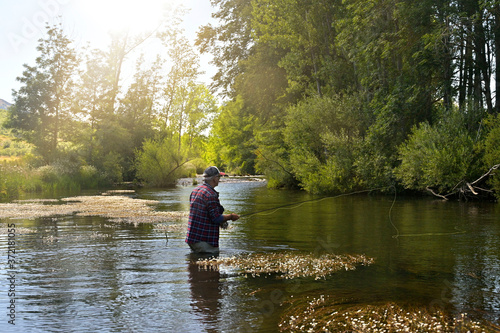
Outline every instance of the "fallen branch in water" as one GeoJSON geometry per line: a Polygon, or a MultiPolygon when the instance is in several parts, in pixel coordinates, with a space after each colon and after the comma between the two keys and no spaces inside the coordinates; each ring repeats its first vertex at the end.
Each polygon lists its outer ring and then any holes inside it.
{"type": "Polygon", "coordinates": [[[486,193],[487,197],[494,193],[494,191],[477,186],[475,185],[484,180],[489,176],[494,174],[493,172],[499,168],[500,168],[500,164],[496,164],[490,168],[487,172],[473,182],[468,182],[464,180],[460,181],[453,189],[450,193],[444,195],[436,192],[430,187],[426,187],[426,190],[433,194],[434,196],[439,197],[445,200],[448,200],[448,197],[457,195],[466,199],[469,197],[477,197],[483,193],[486,193]]]}

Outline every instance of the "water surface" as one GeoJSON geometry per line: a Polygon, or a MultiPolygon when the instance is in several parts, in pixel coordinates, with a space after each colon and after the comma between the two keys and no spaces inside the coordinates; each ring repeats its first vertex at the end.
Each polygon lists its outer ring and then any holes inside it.
{"type": "MultiPolygon", "coordinates": [[[[221,257],[257,252],[296,251],[306,253],[343,253],[364,254],[377,259],[374,265],[347,272],[340,272],[318,281],[311,278],[285,280],[272,277],[242,277],[235,272],[199,271],[184,241],[184,231],[161,232],[148,225],[114,224],[101,217],[62,216],[32,220],[2,220],[37,231],[29,234],[16,233],[16,263],[12,272],[7,265],[8,235],[0,236],[2,268],[0,273],[0,332],[277,332],[284,301],[307,296],[331,295],[347,304],[373,304],[390,301],[440,307],[454,313],[466,312],[477,318],[500,323],[500,211],[499,204],[446,202],[429,198],[421,199],[361,194],[328,198],[322,198],[296,191],[268,190],[263,182],[221,182],[219,188],[221,201],[227,212],[236,212],[244,216],[221,234],[221,257]],[[8,323],[9,277],[13,272],[15,276],[15,327],[8,323]],[[276,210],[268,210],[291,203],[299,203],[276,210]]],[[[169,190],[139,190],[133,197],[157,200],[161,210],[188,210],[188,197],[193,187],[180,186],[169,190]]]]}

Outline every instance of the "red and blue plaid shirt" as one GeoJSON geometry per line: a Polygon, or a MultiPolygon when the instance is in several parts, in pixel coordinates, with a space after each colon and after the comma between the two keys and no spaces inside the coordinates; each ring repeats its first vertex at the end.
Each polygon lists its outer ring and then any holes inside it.
{"type": "Polygon", "coordinates": [[[220,222],[222,221],[221,216],[224,211],[224,209],[219,200],[219,193],[212,188],[212,187],[205,183],[195,188],[190,195],[190,211],[188,223],[188,229],[186,239],[186,243],[206,242],[212,246],[217,247],[219,246],[219,232],[220,222]]]}

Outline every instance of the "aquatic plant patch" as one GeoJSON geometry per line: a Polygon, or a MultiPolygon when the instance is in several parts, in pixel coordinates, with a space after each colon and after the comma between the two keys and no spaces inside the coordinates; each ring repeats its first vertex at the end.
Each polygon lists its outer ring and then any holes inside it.
{"type": "Polygon", "coordinates": [[[347,306],[328,297],[322,295],[318,297],[308,297],[291,301],[289,307],[282,317],[279,327],[281,332],[389,332],[420,332],[424,333],[433,332],[496,332],[494,324],[474,321],[465,313],[452,316],[438,309],[430,309],[420,306],[405,306],[393,303],[389,303],[377,305],[357,305],[347,306]]]}
{"type": "Polygon", "coordinates": [[[299,277],[314,277],[316,280],[324,278],[336,272],[355,270],[358,265],[366,266],[374,263],[374,259],[361,255],[346,255],[326,254],[319,256],[312,254],[303,254],[292,252],[279,252],[275,253],[257,253],[224,258],[217,258],[201,259],[197,261],[197,265],[202,269],[208,270],[219,269],[225,266],[237,269],[240,274],[246,275],[250,274],[254,276],[277,274],[279,278],[291,279],[299,277]]]}

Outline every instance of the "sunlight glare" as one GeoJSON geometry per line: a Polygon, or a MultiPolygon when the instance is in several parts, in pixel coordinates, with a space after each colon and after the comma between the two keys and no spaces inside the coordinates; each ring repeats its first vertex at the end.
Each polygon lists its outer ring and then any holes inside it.
{"type": "Polygon", "coordinates": [[[136,34],[154,30],[158,27],[161,22],[164,13],[170,6],[179,4],[179,0],[172,0],[168,1],[162,0],[86,0],[80,2],[80,10],[82,14],[89,17],[93,25],[105,33],[111,32],[126,31],[136,34]]]}

